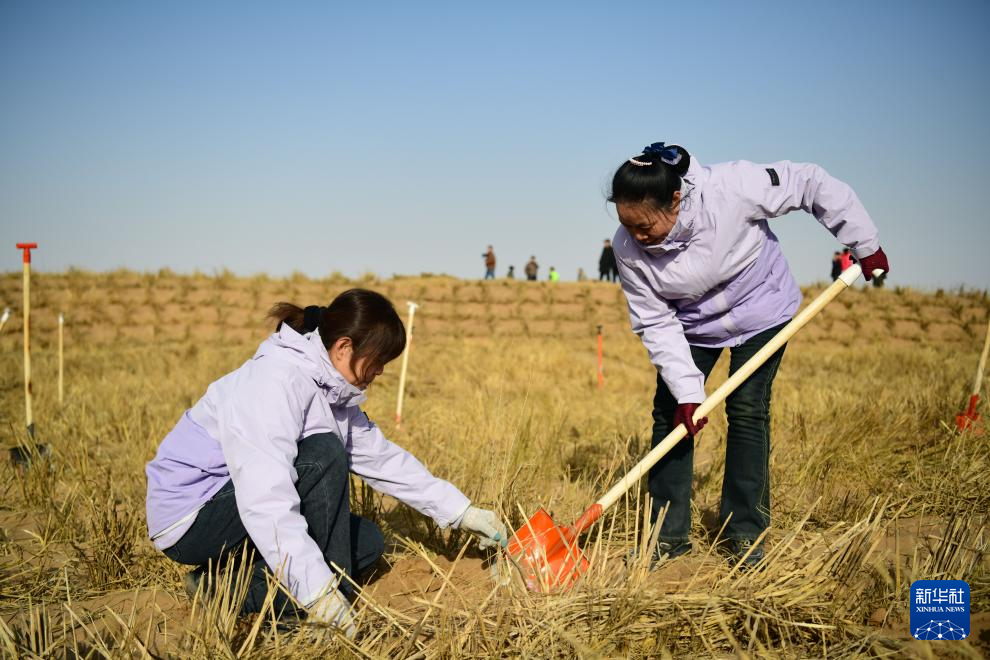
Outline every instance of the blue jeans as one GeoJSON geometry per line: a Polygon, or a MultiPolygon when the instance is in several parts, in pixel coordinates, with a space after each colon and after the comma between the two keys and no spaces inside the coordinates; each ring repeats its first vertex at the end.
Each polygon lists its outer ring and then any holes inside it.
{"type": "MultiPolygon", "coordinates": [[[[735,540],[755,540],[770,525],[770,411],[772,384],[787,345],[774,354],[726,399],[728,426],[725,467],[720,512],[720,525],[727,521],[724,537],[735,540]]],[[[648,478],[648,489],[653,501],[651,520],[655,523],[662,508],[668,506],[658,538],[674,545],[688,542],[691,520],[690,502],[692,487],[694,439],[685,437],[651,469],[648,478]]],[[[656,447],[671,430],[676,401],[658,374],[653,416],[654,420],[652,445],[656,447]]],[[[730,350],[730,376],[778,333],[784,324],[762,332],[730,350]]],[[[693,361],[707,379],[723,349],[690,346],[693,361]]]]}
{"type": "MultiPolygon", "coordinates": [[[[301,503],[301,512],[307,521],[308,533],[322,550],[326,561],[334,563],[355,579],[375,565],[384,551],[384,539],[379,529],[373,522],[350,513],[348,457],[343,445],[335,435],[327,433],[308,436],[299,443],[297,457],[294,463],[298,476],[296,487],[301,503]]],[[[260,612],[268,592],[268,577],[273,574],[252,544],[238,514],[233,481],[228,481],[220,491],[201,508],[193,525],[176,544],[163,551],[172,561],[205,569],[210,561],[216,567],[231,561],[239,561],[245,545],[255,553],[247,595],[241,613],[260,612]]],[[[299,614],[285,593],[280,590],[275,596],[275,612],[299,614]]],[[[349,591],[346,580],[340,585],[343,591],[349,591]]]]}

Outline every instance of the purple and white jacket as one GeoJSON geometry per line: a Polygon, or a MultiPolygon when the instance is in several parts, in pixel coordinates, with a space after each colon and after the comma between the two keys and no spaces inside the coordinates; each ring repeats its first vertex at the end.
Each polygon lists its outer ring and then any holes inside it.
{"type": "Polygon", "coordinates": [[[358,407],[367,399],[362,391],[350,384],[334,369],[317,331],[301,335],[286,324],[263,342],[252,359],[210,385],[203,397],[185,414],[163,441],[146,470],[148,480],[147,515],[149,534],[158,549],[171,547],[191,528],[199,509],[232,478],[238,512],[248,534],[268,566],[280,569],[281,581],[299,602],[308,606],[337,582],[315,541],[309,536],[295,486],[298,476],[293,466],[301,439],[316,433],[334,433],[346,447],[351,470],[374,488],[409,505],[445,527],[459,519],[469,505],[469,499],[454,486],[433,476],[413,455],[389,441],[358,407]]]}
{"type": "Polygon", "coordinates": [[[810,213],[858,258],[869,256],[879,248],[878,230],[853,190],[815,164],[783,161],[766,165],[738,161],[703,167],[693,157],[681,188],[682,200],[676,223],[666,239],[655,246],[642,246],[621,225],[612,239],[621,282],[628,304],[633,331],[639,335],[666,385],[679,403],[700,403],[705,399],[704,378],[692,360],[689,345],[712,347],[737,346],[758,333],[791,319],[800,306],[801,294],[767,220],[800,208],[810,213]]]}

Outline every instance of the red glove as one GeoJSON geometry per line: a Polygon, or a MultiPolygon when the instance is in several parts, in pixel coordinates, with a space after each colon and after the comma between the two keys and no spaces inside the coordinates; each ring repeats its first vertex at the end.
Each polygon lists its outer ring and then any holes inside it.
{"type": "Polygon", "coordinates": [[[885,275],[889,272],[889,266],[887,258],[882,249],[878,247],[878,250],[873,254],[859,260],[864,277],[868,281],[872,280],[874,270],[878,269],[882,270],[885,275]]]}
{"type": "Polygon", "coordinates": [[[688,431],[688,435],[693,437],[702,429],[709,419],[705,416],[696,422],[692,421],[695,412],[699,404],[693,403],[683,403],[676,406],[673,422],[675,429],[678,424],[683,423],[688,431]]]}

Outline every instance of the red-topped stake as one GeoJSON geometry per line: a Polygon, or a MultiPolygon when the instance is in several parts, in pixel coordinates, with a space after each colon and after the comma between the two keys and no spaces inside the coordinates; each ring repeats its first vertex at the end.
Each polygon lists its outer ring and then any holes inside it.
{"type": "Polygon", "coordinates": [[[32,398],[33,392],[31,378],[30,349],[30,274],[31,250],[38,247],[36,243],[16,243],[17,248],[23,251],[23,337],[24,359],[24,381],[26,424],[28,435],[33,438],[34,434],[34,424],[32,406],[32,398]]]}
{"type": "Polygon", "coordinates": [[[23,250],[23,264],[31,264],[31,249],[37,249],[38,247],[37,243],[19,243],[15,245],[19,249],[23,250]]]}

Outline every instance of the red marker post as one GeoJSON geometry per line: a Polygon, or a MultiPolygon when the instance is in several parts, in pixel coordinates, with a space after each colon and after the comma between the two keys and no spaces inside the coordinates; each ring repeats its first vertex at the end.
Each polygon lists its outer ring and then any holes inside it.
{"type": "Polygon", "coordinates": [[[34,427],[32,407],[32,390],[30,356],[30,276],[31,250],[38,247],[36,243],[19,243],[15,246],[23,252],[23,339],[24,361],[24,380],[25,398],[26,426],[29,437],[33,439],[34,435],[34,427]]]}

